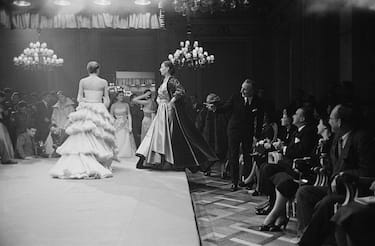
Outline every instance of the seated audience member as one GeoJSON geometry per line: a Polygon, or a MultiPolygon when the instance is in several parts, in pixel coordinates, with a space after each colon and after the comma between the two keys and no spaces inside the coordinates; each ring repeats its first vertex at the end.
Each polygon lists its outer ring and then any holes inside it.
{"type": "Polygon", "coordinates": [[[14,156],[14,152],[13,147],[8,131],[6,127],[2,122],[3,118],[3,107],[0,103],[0,155],[1,163],[4,164],[16,164],[17,162],[13,160],[14,156]]]}
{"type": "MultiPolygon", "coordinates": [[[[58,100],[54,106],[53,105],[53,110],[51,118],[51,123],[55,125],[54,129],[55,128],[61,129],[65,129],[66,123],[67,125],[69,115],[70,113],[75,111],[74,104],[74,103],[70,98],[66,97],[62,91],[58,91],[57,94],[58,100]]],[[[50,131],[47,138],[45,142],[45,151],[46,155],[50,156],[54,153],[53,140],[51,136],[51,131],[50,131]]]]}
{"type": "Polygon", "coordinates": [[[37,131],[35,126],[31,125],[30,125],[26,127],[26,131],[18,136],[16,147],[17,153],[21,159],[30,159],[34,158],[37,154],[37,147],[34,139],[36,132],[37,131]]]}
{"type": "MultiPolygon", "coordinates": [[[[286,205],[287,201],[293,198],[299,186],[294,180],[298,179],[297,175],[292,175],[286,172],[280,172],[275,174],[274,173],[273,181],[278,181],[274,183],[275,187],[276,199],[275,204],[268,216],[265,219],[264,225],[260,228],[263,230],[279,231],[282,225],[286,227],[288,220],[286,213],[286,205]]],[[[317,143],[316,148],[315,154],[311,156],[310,162],[305,171],[304,169],[303,177],[307,179],[308,183],[312,183],[314,176],[311,170],[311,167],[319,165],[319,157],[324,154],[325,155],[328,153],[332,142],[331,137],[331,131],[330,127],[328,123],[328,119],[321,118],[317,127],[318,133],[321,137],[317,143]]]]}
{"type": "Polygon", "coordinates": [[[331,219],[335,226],[335,236],[336,242],[338,246],[356,246],[375,245],[375,238],[373,234],[373,226],[375,219],[375,198],[374,194],[375,190],[375,181],[373,181],[369,188],[372,192],[372,196],[364,197],[369,199],[360,198],[356,200],[350,202],[346,205],[339,208],[338,210],[331,219]]]}
{"type": "Polygon", "coordinates": [[[56,153],[56,149],[65,141],[68,136],[63,128],[59,128],[56,124],[52,124],[50,130],[50,134],[52,141],[52,145],[53,151],[50,155],[50,157],[59,157],[60,155],[56,153]]]}
{"type": "MultiPolygon", "coordinates": [[[[293,124],[297,127],[297,131],[294,134],[288,146],[284,146],[283,149],[284,154],[282,160],[278,161],[277,165],[273,164],[267,164],[263,165],[260,171],[260,183],[259,185],[260,191],[270,197],[269,202],[270,206],[266,210],[257,212],[257,214],[268,214],[271,210],[274,204],[276,196],[275,190],[282,193],[286,197],[292,197],[298,186],[292,179],[290,182],[290,177],[298,178],[298,174],[292,169],[293,159],[307,157],[312,157],[318,138],[316,126],[313,123],[314,119],[312,110],[304,108],[298,108],[293,117],[293,124]]],[[[269,229],[272,224],[280,225],[278,224],[285,221],[285,217],[280,217],[279,222],[277,217],[273,216],[274,214],[267,217],[263,225],[260,229],[265,230],[269,229]]]]}
{"type": "MultiPolygon", "coordinates": [[[[250,173],[244,181],[239,184],[240,187],[246,187],[251,188],[254,182],[255,178],[256,178],[257,184],[256,190],[251,195],[255,196],[259,195],[259,169],[261,165],[267,161],[267,151],[258,151],[263,153],[256,153],[258,154],[253,157],[253,162],[254,162],[250,173]]],[[[271,145],[273,143],[272,142],[276,140],[275,128],[274,128],[273,124],[275,124],[271,119],[269,112],[265,112],[264,115],[263,123],[261,133],[259,140],[262,141],[269,141],[271,145]]]]}
{"type": "MultiPolygon", "coordinates": [[[[374,157],[374,152],[371,148],[371,136],[362,131],[355,129],[355,125],[356,119],[354,110],[350,106],[338,105],[331,111],[329,122],[335,135],[330,152],[329,165],[330,167],[331,187],[336,187],[336,183],[335,179],[336,175],[342,172],[360,176],[373,177],[375,173],[373,165],[374,157]]],[[[297,217],[299,225],[299,229],[303,234],[299,242],[301,246],[310,245],[315,246],[322,245],[333,230],[333,225],[330,221],[334,211],[334,204],[338,202],[343,202],[344,195],[330,192],[329,187],[319,187],[308,185],[300,187],[297,192],[297,217]]]]}
{"type": "Polygon", "coordinates": [[[288,146],[290,143],[292,139],[292,138],[297,130],[296,126],[294,125],[293,124],[293,113],[286,109],[285,110],[284,108],[282,117],[280,121],[281,125],[280,129],[278,132],[278,137],[281,141],[282,142],[282,146],[288,146]]]}

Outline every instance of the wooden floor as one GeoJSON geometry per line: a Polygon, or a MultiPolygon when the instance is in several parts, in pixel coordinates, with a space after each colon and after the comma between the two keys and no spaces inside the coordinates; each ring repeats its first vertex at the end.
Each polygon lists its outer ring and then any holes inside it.
{"type": "Polygon", "coordinates": [[[262,232],[258,231],[258,227],[262,224],[265,216],[260,216],[255,214],[255,206],[265,201],[267,197],[251,197],[252,191],[245,189],[234,192],[230,191],[231,182],[220,178],[218,171],[214,171],[210,178],[200,173],[192,174],[188,172],[188,178],[190,190],[194,205],[201,241],[203,246],[211,246],[218,245],[229,246],[236,245],[241,246],[246,245],[253,246],[257,245],[278,246],[287,246],[296,245],[297,240],[296,233],[296,221],[292,219],[289,223],[286,230],[282,232],[262,232]]]}

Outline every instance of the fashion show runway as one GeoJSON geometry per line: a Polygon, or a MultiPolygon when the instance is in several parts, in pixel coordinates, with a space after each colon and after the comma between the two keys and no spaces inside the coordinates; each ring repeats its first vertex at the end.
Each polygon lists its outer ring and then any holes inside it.
{"type": "Polygon", "coordinates": [[[62,246],[87,245],[114,246],[125,245],[130,246],[155,245],[168,246],[185,245],[189,246],[200,245],[186,176],[184,172],[166,172],[146,170],[139,170],[135,168],[136,158],[122,160],[113,164],[113,171],[114,177],[105,179],[81,180],[68,180],[54,179],[49,176],[48,172],[57,159],[42,159],[23,161],[16,165],[0,165],[0,246],[62,246]]]}

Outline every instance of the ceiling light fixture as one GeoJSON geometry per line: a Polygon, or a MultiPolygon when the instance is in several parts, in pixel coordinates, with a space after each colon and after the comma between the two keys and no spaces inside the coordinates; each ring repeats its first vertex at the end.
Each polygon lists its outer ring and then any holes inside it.
{"type": "MultiPolygon", "coordinates": [[[[14,65],[22,67],[26,70],[36,71],[39,70],[47,71],[51,70],[55,67],[62,66],[64,63],[64,59],[58,58],[54,51],[54,50],[48,48],[46,42],[37,41],[36,43],[31,42],[28,47],[26,47],[20,55],[13,58],[14,65]]],[[[38,28],[38,41],[40,38],[40,34],[41,30],[38,28]]]]}
{"type": "Polygon", "coordinates": [[[111,2],[108,0],[95,0],[94,3],[94,4],[98,5],[105,6],[111,5],[111,2]]]}
{"type": "Polygon", "coordinates": [[[186,40],[185,42],[181,41],[180,44],[180,49],[177,49],[174,54],[168,54],[168,58],[173,64],[179,68],[187,67],[196,70],[203,68],[210,64],[214,63],[215,59],[214,55],[209,55],[208,52],[203,50],[203,47],[199,47],[198,41],[194,41],[193,45],[191,45],[190,41],[186,40]]]}
{"type": "Polygon", "coordinates": [[[67,6],[71,5],[71,2],[67,0],[55,0],[54,3],[56,5],[63,6],[67,6]]]}
{"type": "Polygon", "coordinates": [[[137,5],[142,5],[143,6],[151,4],[151,1],[149,0],[136,0],[133,2],[137,5]]]}
{"type": "Polygon", "coordinates": [[[225,11],[237,9],[245,9],[251,6],[251,0],[173,0],[174,8],[176,12],[180,13],[184,16],[193,14],[198,11],[203,13],[208,11],[212,13],[216,11],[225,11]]]}
{"type": "Polygon", "coordinates": [[[27,7],[31,5],[32,4],[28,1],[13,1],[13,4],[20,7],[27,7]]]}

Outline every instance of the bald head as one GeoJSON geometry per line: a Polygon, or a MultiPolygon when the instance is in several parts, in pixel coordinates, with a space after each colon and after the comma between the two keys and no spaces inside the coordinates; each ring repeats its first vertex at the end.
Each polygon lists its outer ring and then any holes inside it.
{"type": "Polygon", "coordinates": [[[337,133],[338,132],[343,130],[346,131],[351,129],[354,127],[355,117],[354,112],[352,107],[339,104],[335,106],[331,112],[329,122],[330,126],[331,124],[332,131],[337,133]]]}

